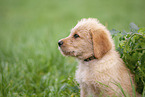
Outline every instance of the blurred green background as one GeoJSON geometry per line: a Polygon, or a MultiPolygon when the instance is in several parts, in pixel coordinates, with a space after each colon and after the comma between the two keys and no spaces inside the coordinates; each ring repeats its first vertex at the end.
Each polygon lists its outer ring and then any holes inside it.
{"type": "Polygon", "coordinates": [[[102,23],[110,30],[112,29],[125,30],[129,31],[129,23],[133,22],[141,27],[145,27],[145,0],[0,0],[0,96],[8,97],[15,96],[33,97],[37,96],[38,97],[46,96],[55,97],[60,97],[70,95],[69,93],[65,95],[60,90],[63,85],[61,82],[66,79],[70,76],[74,77],[75,70],[77,65],[75,59],[63,57],[59,51],[57,45],[58,40],[65,37],[69,35],[71,28],[75,26],[80,19],[89,17],[96,18],[102,23]]]}

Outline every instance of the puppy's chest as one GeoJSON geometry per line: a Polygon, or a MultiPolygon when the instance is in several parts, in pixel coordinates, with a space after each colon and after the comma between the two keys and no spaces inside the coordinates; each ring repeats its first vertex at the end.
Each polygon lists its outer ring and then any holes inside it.
{"type": "Polygon", "coordinates": [[[76,72],[76,79],[78,83],[88,83],[92,82],[95,77],[95,73],[93,72],[95,72],[93,67],[93,70],[91,67],[87,66],[79,66],[76,72]]]}

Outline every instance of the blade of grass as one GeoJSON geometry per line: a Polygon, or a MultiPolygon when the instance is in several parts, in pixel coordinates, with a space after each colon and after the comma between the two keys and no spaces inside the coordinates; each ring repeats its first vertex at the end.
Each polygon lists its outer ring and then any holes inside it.
{"type": "Polygon", "coordinates": [[[122,87],[119,83],[116,83],[112,82],[113,84],[120,88],[121,92],[123,93],[124,97],[126,97],[126,95],[122,87]]]}
{"type": "MultiPolygon", "coordinates": [[[[107,85],[102,83],[98,81],[95,81],[102,85],[109,88],[116,93],[119,94],[119,93],[112,88],[107,85]]],[[[121,95],[120,94],[120,96],[121,96],[121,95]]]]}
{"type": "Polygon", "coordinates": [[[136,93],[134,85],[132,82],[131,78],[130,76],[130,80],[133,91],[134,97],[136,97],[136,93]]]}

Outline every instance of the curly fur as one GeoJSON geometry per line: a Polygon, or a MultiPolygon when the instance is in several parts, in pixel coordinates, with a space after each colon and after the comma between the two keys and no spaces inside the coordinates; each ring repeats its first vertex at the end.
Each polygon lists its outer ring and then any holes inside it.
{"type": "Polygon", "coordinates": [[[124,63],[120,57],[120,55],[115,50],[114,42],[113,41],[109,31],[96,19],[88,18],[90,19],[83,19],[80,21],[78,23],[74,28],[73,27],[69,36],[65,38],[60,40],[59,42],[61,41],[64,43],[60,46],[60,50],[63,55],[76,57],[78,59],[79,63],[76,73],[76,79],[77,81],[80,85],[81,93],[81,97],[87,97],[91,95],[91,96],[96,97],[102,95],[103,97],[110,96],[123,96],[123,95],[119,87],[115,85],[119,83],[125,92],[126,91],[129,95],[133,96],[133,93],[131,84],[130,80],[133,82],[132,76],[129,71],[124,64],[124,63]],[[90,57],[94,55],[96,59],[91,60],[86,62],[85,59],[90,57]],[[74,34],[80,35],[79,36],[78,38],[74,38],[74,34]]]}

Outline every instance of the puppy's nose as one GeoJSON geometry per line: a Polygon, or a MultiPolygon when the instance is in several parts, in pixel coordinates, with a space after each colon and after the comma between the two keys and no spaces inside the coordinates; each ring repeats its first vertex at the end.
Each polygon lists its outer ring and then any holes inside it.
{"type": "Polygon", "coordinates": [[[60,48],[63,43],[63,41],[59,41],[58,44],[60,48]]]}

